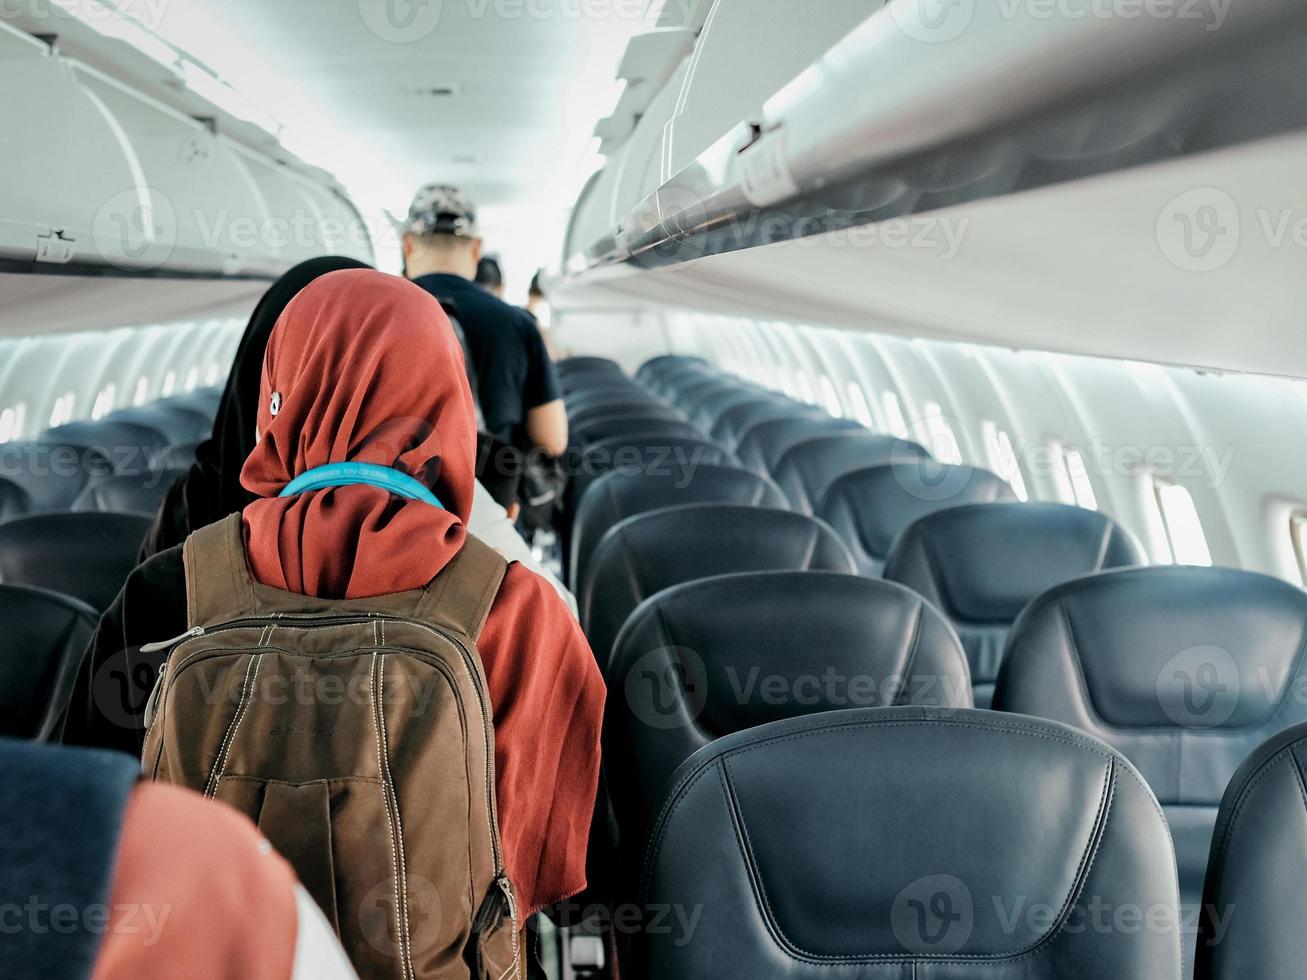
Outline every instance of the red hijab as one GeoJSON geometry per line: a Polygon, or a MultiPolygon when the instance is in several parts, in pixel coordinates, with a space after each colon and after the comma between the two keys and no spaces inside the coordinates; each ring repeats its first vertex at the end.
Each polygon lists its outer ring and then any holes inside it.
{"type": "Polygon", "coordinates": [[[252,569],[259,582],[287,591],[327,598],[362,598],[424,587],[461,547],[472,502],[476,433],[474,407],[465,375],[461,348],[439,303],[425,291],[399,278],[364,269],[327,274],[299,293],[281,315],[270,338],[264,363],[257,419],[261,438],[242,469],[242,485],[261,499],[244,508],[247,550],[252,569]],[[347,460],[395,467],[432,488],[446,510],[399,498],[370,486],[349,486],[281,498],[276,495],[297,475],[326,464],[347,460]]]}
{"type": "MultiPolygon", "coordinates": [[[[247,554],[255,580],[281,590],[325,598],[357,598],[408,591],[426,585],[461,547],[472,502],[475,449],[475,416],[459,343],[438,302],[417,285],[376,271],[348,271],[326,274],[300,292],[284,311],[271,335],[264,366],[258,420],[261,437],[241,472],[244,487],[261,498],[243,509],[247,554]],[[317,466],[346,460],[397,467],[432,488],[445,510],[365,486],[338,487],[281,499],[276,495],[297,476],[317,466]]],[[[518,564],[511,565],[478,643],[494,713],[499,817],[508,872],[528,910],[561,901],[585,888],[585,853],[598,779],[600,730],[605,692],[595,659],[569,610],[545,580],[518,564]]]]}

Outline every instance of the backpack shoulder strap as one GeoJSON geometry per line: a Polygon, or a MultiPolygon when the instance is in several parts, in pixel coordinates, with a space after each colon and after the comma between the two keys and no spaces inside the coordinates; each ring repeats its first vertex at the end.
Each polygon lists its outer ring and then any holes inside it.
{"type": "Polygon", "coordinates": [[[226,622],[251,615],[256,608],[253,586],[247,567],[243,538],[242,517],[238,512],[223,520],[197,530],[186,539],[183,552],[187,589],[188,626],[193,627],[226,622]]]}
{"type": "Polygon", "coordinates": [[[463,635],[475,642],[480,634],[504,579],[509,563],[501,554],[469,533],[462,548],[426,588],[418,605],[417,615],[419,619],[463,635]]]}

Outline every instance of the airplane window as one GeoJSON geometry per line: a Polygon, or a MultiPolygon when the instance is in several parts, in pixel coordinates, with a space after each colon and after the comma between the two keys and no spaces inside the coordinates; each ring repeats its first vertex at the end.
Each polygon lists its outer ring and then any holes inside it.
{"type": "Polygon", "coordinates": [[[1290,530],[1294,549],[1303,583],[1307,586],[1307,511],[1300,511],[1293,514],[1290,519],[1290,530]]]}
{"type": "Polygon", "coordinates": [[[219,379],[221,367],[217,362],[210,362],[205,371],[205,385],[210,386],[216,384],[219,379]]]}
{"type": "Polygon", "coordinates": [[[943,463],[957,465],[963,462],[961,450],[957,439],[948,421],[944,418],[941,406],[934,402],[926,402],[925,407],[925,425],[929,448],[934,456],[943,463]]]}
{"type": "Polygon", "coordinates": [[[1166,531],[1171,553],[1174,564],[1208,566],[1213,565],[1210,549],[1191,495],[1185,488],[1176,484],[1158,480],[1154,483],[1156,497],[1166,531]]]}
{"type": "Polygon", "coordinates": [[[198,367],[192,367],[187,374],[184,387],[185,391],[192,391],[198,386],[200,373],[198,367]]]}
{"type": "Polygon", "coordinates": [[[138,379],[132,400],[133,405],[138,406],[145,404],[149,391],[149,381],[148,377],[143,376],[138,379]]]}
{"type": "Polygon", "coordinates": [[[1011,486],[1018,499],[1024,502],[1029,500],[1029,493],[1011,440],[1007,432],[999,429],[993,422],[985,421],[982,425],[988,455],[995,472],[1011,486]]]}
{"type": "Polygon", "coordinates": [[[844,418],[844,411],[839,399],[838,393],[832,380],[827,376],[823,375],[820,380],[822,396],[826,409],[833,417],[844,418]]]}
{"type": "Polygon", "coordinates": [[[110,383],[98,393],[92,407],[92,419],[97,420],[101,419],[113,409],[116,389],[114,384],[110,383]]]}
{"type": "Polygon", "coordinates": [[[902,408],[901,402],[895,393],[887,391],[882,394],[882,405],[885,413],[889,431],[894,435],[900,438],[907,438],[909,434],[907,423],[902,408]]]}
{"type": "Polygon", "coordinates": [[[161,396],[166,397],[173,394],[176,384],[176,373],[173,371],[168,371],[164,377],[161,389],[161,396]]]}
{"type": "Polygon", "coordinates": [[[25,406],[20,404],[13,407],[7,408],[0,412],[0,443],[11,441],[21,435],[21,428],[22,416],[25,406]]]}
{"type": "Polygon", "coordinates": [[[855,419],[868,428],[874,428],[874,422],[868,401],[861,387],[855,382],[849,382],[847,389],[848,398],[855,419]]]}
{"type": "Polygon", "coordinates": [[[56,399],[51,415],[49,424],[51,428],[64,424],[72,419],[75,406],[75,393],[69,392],[56,399]]]}
{"type": "Polygon", "coordinates": [[[1090,478],[1083,454],[1077,450],[1068,450],[1062,458],[1073,490],[1075,501],[1080,507],[1092,510],[1098,510],[1097,499],[1090,478]]]}
{"type": "Polygon", "coordinates": [[[799,373],[798,380],[802,400],[810,404],[818,404],[818,399],[810,377],[805,373],[799,373]]]}

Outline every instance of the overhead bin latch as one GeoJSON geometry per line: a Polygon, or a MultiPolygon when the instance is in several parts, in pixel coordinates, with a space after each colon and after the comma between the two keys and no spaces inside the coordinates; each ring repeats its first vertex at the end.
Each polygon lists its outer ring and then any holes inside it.
{"type": "Polygon", "coordinates": [[[62,230],[55,230],[51,234],[38,236],[35,259],[39,263],[68,264],[74,256],[76,249],[76,243],[74,239],[65,236],[62,230]]]}
{"type": "Polygon", "coordinates": [[[755,138],[739,151],[740,171],[740,188],[746,199],[757,208],[767,207],[797,196],[801,190],[790,168],[785,130],[782,125],[767,131],[757,124],[750,126],[755,138]]]}

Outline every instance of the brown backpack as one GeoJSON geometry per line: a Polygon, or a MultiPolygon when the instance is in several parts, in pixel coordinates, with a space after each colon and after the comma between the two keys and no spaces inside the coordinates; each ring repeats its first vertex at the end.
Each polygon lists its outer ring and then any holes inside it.
{"type": "Polygon", "coordinates": [[[521,971],[520,914],[503,862],[496,811],[492,712],[476,640],[508,567],[501,555],[469,535],[461,551],[424,590],[370,599],[334,601],[290,594],[253,582],[247,570],[240,515],[193,533],[184,546],[190,630],[176,641],[152,697],[143,759],[146,775],[201,791],[246,813],[290,864],[329,918],[361,977],[391,980],[516,977],[521,971]]]}

